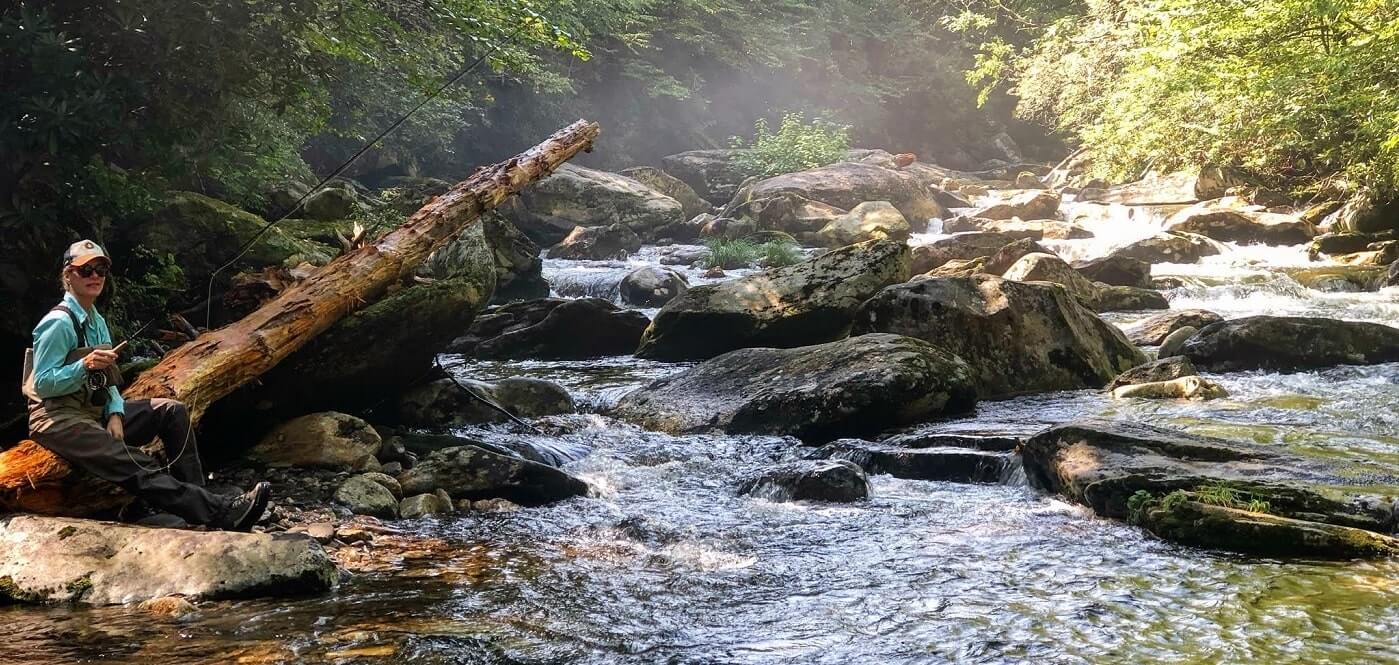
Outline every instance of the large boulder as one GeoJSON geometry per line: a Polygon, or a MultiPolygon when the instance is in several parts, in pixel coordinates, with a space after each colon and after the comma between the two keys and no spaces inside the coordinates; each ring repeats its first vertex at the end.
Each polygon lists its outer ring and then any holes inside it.
{"type": "Polygon", "coordinates": [[[339,578],[334,564],[315,540],[303,535],[157,529],[86,520],[25,515],[0,518],[0,602],[60,602],[99,605],[132,603],[173,595],[205,600],[300,595],[328,591],[339,578]]]}
{"type": "Polygon", "coordinates": [[[550,176],[532,184],[502,208],[502,212],[535,241],[551,245],[560,241],[577,226],[588,227],[620,224],[643,236],[651,230],[684,221],[685,217],[681,203],[628,177],[565,163],[550,176]]]}
{"type": "Polygon", "coordinates": [[[986,274],[963,278],[936,278],[888,287],[864,304],[856,316],[855,333],[889,332],[924,339],[960,357],[971,366],[978,393],[983,398],[1059,390],[1101,388],[1120,373],[1148,360],[1117,328],[1103,321],[1060,286],[1048,284],[1015,282],[986,274]]]}
{"type": "Polygon", "coordinates": [[[354,416],[333,412],[312,413],[294,419],[275,427],[246,455],[253,461],[273,467],[310,467],[340,469],[364,469],[377,467],[375,461],[382,443],[381,437],[368,423],[354,416]]]}
{"type": "Polygon", "coordinates": [[[834,248],[871,240],[893,240],[902,242],[907,240],[911,232],[910,224],[893,205],[885,201],[875,201],[862,203],[833,220],[817,232],[817,236],[825,246],[834,248]]]}
{"type": "Polygon", "coordinates": [[[587,494],[589,486],[583,481],[554,467],[469,445],[435,451],[397,477],[406,495],[432,493],[438,489],[444,490],[455,500],[473,500],[502,498],[524,506],[536,506],[587,494]]]}
{"type": "Polygon", "coordinates": [[[685,220],[710,211],[712,206],[700,197],[690,185],[658,168],[643,166],[624,169],[621,174],[635,180],[652,189],[676,200],[681,204],[685,220]]]}
{"type": "Polygon", "coordinates": [[[1194,263],[1205,257],[1221,254],[1223,249],[1217,242],[1200,235],[1181,232],[1164,232],[1129,244],[1112,251],[1108,256],[1132,258],[1152,264],[1161,263],[1194,263]]]}
{"type": "Polygon", "coordinates": [[[846,210],[868,201],[887,201],[899,210],[915,229],[921,228],[930,218],[946,216],[946,210],[938,203],[924,184],[912,174],[867,163],[842,162],[810,170],[777,176],[756,182],[744,188],[735,195],[734,204],[771,198],[791,193],[846,210]]]}
{"type": "MultiPolygon", "coordinates": [[[[1218,501],[1252,502],[1278,517],[1390,534],[1396,527],[1395,506],[1377,496],[1343,494],[1328,487],[1347,485],[1343,469],[1334,469],[1325,462],[1288,455],[1269,447],[1231,441],[1123,421],[1085,421],[1051,428],[1028,439],[1022,449],[1022,461],[1031,484],[1092,508],[1099,515],[1118,519],[1143,518],[1153,502],[1179,491],[1183,499],[1206,493],[1218,501]]],[[[1303,532],[1293,532],[1267,549],[1280,554],[1310,554],[1303,532]]],[[[1224,539],[1216,542],[1208,530],[1192,530],[1196,538],[1184,539],[1170,530],[1157,534],[1199,544],[1226,547],[1237,541],[1221,534],[1224,539]]]]}
{"type": "Polygon", "coordinates": [[[912,249],[911,270],[913,274],[923,274],[935,269],[952,260],[967,260],[990,257],[1006,246],[1021,239],[1011,234],[983,232],[965,233],[942,239],[926,245],[917,246],[912,249]]]}
{"type": "Polygon", "coordinates": [[[1399,200],[1384,200],[1371,190],[1361,190],[1348,199],[1341,207],[1325,217],[1321,225],[1331,232],[1367,233],[1399,230],[1399,200]]]}
{"type": "Polygon", "coordinates": [[[681,360],[709,358],[734,349],[759,346],[794,347],[840,339],[848,333],[852,315],[862,302],[887,285],[903,282],[910,278],[908,245],[891,241],[872,241],[837,249],[801,264],[771,269],[735,280],[693,287],[663,307],[647,329],[635,353],[639,357],[661,360],[681,360]]]}
{"type": "Polygon", "coordinates": [[[328,186],[306,198],[304,202],[302,208],[308,218],[320,220],[337,220],[355,216],[360,210],[357,194],[353,189],[343,186],[328,186]]]}
{"type": "Polygon", "coordinates": [[[1169,381],[1184,377],[1197,375],[1198,371],[1190,360],[1183,356],[1170,356],[1158,359],[1130,369],[1117,376],[1105,389],[1110,392],[1120,387],[1134,385],[1169,381]]]}
{"type": "Polygon", "coordinates": [[[1177,213],[1167,220],[1165,227],[1168,230],[1199,234],[1218,241],[1245,244],[1261,244],[1279,246],[1303,244],[1311,240],[1316,234],[1315,227],[1295,216],[1268,212],[1221,208],[1203,204],[1198,204],[1177,213]]]}
{"type": "Polygon", "coordinates": [[[994,202],[971,212],[969,217],[993,220],[1009,220],[1017,217],[1023,220],[1041,220],[1054,218],[1058,211],[1060,203],[1060,196],[1053,192],[1041,190],[1029,190],[1016,193],[1008,198],[994,202]]]}
{"type": "MultiPolygon", "coordinates": [[[[793,192],[784,192],[759,199],[750,199],[726,207],[723,212],[726,219],[748,222],[737,227],[749,227],[753,230],[780,231],[804,239],[815,237],[815,234],[847,214],[847,210],[805,197],[793,192]]],[[[702,230],[702,235],[715,235],[708,230],[712,223],[702,230]]]]}
{"type": "Polygon", "coordinates": [[[926,342],[896,335],[866,335],[828,343],[791,349],[751,348],[730,352],[673,375],[658,380],[625,396],[610,415],[651,429],[677,434],[711,432],[789,435],[816,443],[846,436],[859,436],[941,415],[969,411],[976,403],[969,367],[957,357],[926,342]]]}
{"type": "Polygon", "coordinates": [[[748,151],[741,149],[714,149],[689,151],[664,157],[662,163],[665,172],[671,174],[691,187],[698,195],[714,205],[723,205],[732,199],[737,188],[749,175],[738,161],[738,157],[748,151]]]}
{"type": "Polygon", "coordinates": [[[1012,453],[1008,450],[985,450],[942,445],[907,446],[891,441],[873,443],[856,439],[843,439],[824,446],[816,454],[823,457],[847,460],[856,464],[870,474],[886,474],[899,478],[936,481],[972,483],[998,483],[1012,464],[1012,453]]]}
{"type": "Polygon", "coordinates": [[[1104,257],[1072,263],[1073,268],[1089,280],[1115,286],[1125,286],[1139,288],[1151,288],[1151,264],[1138,259],[1120,255],[1104,257]]]}
{"type": "Polygon", "coordinates": [[[1002,273],[1003,278],[1019,281],[1041,281],[1059,284],[1093,310],[1099,312],[1148,309],[1166,309],[1168,304],[1164,297],[1156,291],[1131,287],[1116,287],[1089,281],[1056,255],[1034,253],[1023,256],[1002,273]]]}
{"type": "MultiPolygon", "coordinates": [[[[482,218],[483,231],[488,245],[491,249],[496,269],[496,286],[492,300],[493,304],[547,297],[551,288],[542,275],[541,249],[512,223],[492,212],[482,218]]],[[[460,246],[461,242],[454,242],[447,248],[441,249],[438,253],[454,251],[448,248],[460,246]]]]}
{"type": "Polygon", "coordinates": [[[993,275],[1002,275],[1025,256],[1035,254],[1055,255],[1052,251],[1042,246],[1033,239],[1025,238],[1009,244],[996,251],[993,255],[986,259],[981,267],[981,271],[993,275]]]}
{"type": "Polygon", "coordinates": [[[623,259],[641,249],[641,241],[637,234],[625,225],[615,224],[606,226],[576,227],[562,240],[548,250],[547,257],[553,259],[588,260],[604,260],[623,259]]]}
{"type": "Polygon", "coordinates": [[[1115,203],[1135,206],[1192,203],[1223,197],[1229,188],[1243,183],[1229,170],[1211,166],[1206,166],[1167,174],[1151,174],[1139,181],[1109,188],[1084,199],[1104,203],[1115,203]]]}
{"type": "Polygon", "coordinates": [[[661,307],[689,289],[688,280],[680,273],[672,269],[648,266],[631,271],[623,278],[619,286],[620,297],[624,303],[639,307],[661,307]]]}
{"type": "Polygon", "coordinates": [[[491,309],[473,322],[466,334],[451,343],[448,351],[492,359],[582,359],[628,354],[635,350],[650,321],[643,313],[619,308],[611,302],[596,298],[567,299],[550,298],[519,302],[491,309]]]}
{"type": "Polygon", "coordinates": [[[540,379],[521,377],[511,377],[492,382],[464,379],[445,378],[423,384],[409,391],[399,398],[397,412],[400,424],[410,427],[436,429],[469,425],[510,422],[510,418],[476,397],[483,397],[519,418],[531,418],[576,412],[575,404],[567,390],[557,384],[540,379]]]}
{"type": "Polygon", "coordinates": [[[1253,316],[1214,323],[1203,328],[1184,343],[1183,351],[1199,368],[1219,372],[1264,369],[1274,371],[1296,371],[1344,364],[1357,365],[1399,362],[1399,329],[1376,323],[1346,321],[1312,317],[1253,316]]]}
{"type": "Polygon", "coordinates": [[[786,464],[766,470],[758,477],[745,482],[740,489],[741,493],[774,501],[804,501],[851,502],[866,498],[869,494],[869,483],[865,472],[855,464],[844,461],[805,460],[786,464]]]}
{"type": "Polygon", "coordinates": [[[1173,331],[1185,327],[1194,327],[1198,329],[1225,320],[1219,314],[1205,310],[1192,309],[1188,310],[1173,310],[1153,316],[1127,329],[1126,333],[1129,340],[1134,344],[1148,346],[1159,346],[1173,331]]]}
{"type": "Polygon", "coordinates": [[[972,232],[994,232],[1003,233],[1021,238],[1035,240],[1063,240],[1093,238],[1094,234],[1086,229],[1071,223],[1049,219],[1025,221],[1017,217],[1006,220],[985,219],[976,217],[959,216],[945,222],[943,230],[949,233],[972,232]]]}

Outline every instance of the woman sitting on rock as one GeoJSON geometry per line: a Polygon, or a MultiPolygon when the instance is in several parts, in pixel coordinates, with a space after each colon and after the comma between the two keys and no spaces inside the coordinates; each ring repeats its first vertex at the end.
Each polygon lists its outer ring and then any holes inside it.
{"type": "Polygon", "coordinates": [[[166,399],[124,401],[115,385],[117,357],[106,322],[93,305],[105,285],[112,263],[102,248],[88,239],[72,244],[65,253],[61,279],[65,293],[63,300],[40,321],[33,333],[33,367],[22,388],[28,400],[30,438],[80,470],[119,486],[154,508],[174,515],[190,523],[230,530],[248,530],[264,514],[269,498],[269,486],[264,481],[242,495],[229,497],[211,493],[203,487],[205,479],[187,409],[182,402],[166,399]],[[163,466],[138,448],[159,436],[171,463],[163,466]]]}

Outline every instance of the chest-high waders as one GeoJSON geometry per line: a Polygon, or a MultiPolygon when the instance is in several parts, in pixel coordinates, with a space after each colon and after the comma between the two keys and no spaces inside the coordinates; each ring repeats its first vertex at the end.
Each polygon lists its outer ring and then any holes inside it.
{"type": "MultiPolygon", "coordinates": [[[[108,432],[102,420],[106,397],[94,407],[92,393],[100,392],[105,396],[107,388],[93,389],[99,382],[94,382],[72,394],[41,399],[34,390],[32,358],[27,358],[24,391],[29,398],[31,438],[78,469],[119,486],[156,509],[173,514],[192,524],[209,524],[220,518],[229,505],[229,499],[203,489],[204,475],[186,406],[177,401],[164,399],[126,401],[124,411],[124,441],[117,440],[108,432]],[[175,456],[167,474],[159,462],[139,449],[157,438],[177,447],[183,441],[183,450],[175,456]]],[[[86,347],[86,332],[72,311],[60,305],[56,310],[67,312],[74,325],[79,347],[68,354],[67,363],[79,360],[92,350],[86,347]]]]}

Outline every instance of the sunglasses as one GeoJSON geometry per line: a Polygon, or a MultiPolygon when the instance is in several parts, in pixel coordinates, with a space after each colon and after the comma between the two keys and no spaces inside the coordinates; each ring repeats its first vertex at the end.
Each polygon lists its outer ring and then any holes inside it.
{"type": "Polygon", "coordinates": [[[78,275],[84,278],[89,278],[95,275],[106,278],[109,275],[111,270],[110,266],[102,264],[92,265],[94,264],[86,264],[73,269],[78,275]]]}

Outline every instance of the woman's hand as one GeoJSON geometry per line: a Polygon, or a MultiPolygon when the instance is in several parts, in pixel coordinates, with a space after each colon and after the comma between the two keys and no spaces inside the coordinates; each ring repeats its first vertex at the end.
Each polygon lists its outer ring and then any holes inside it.
{"type": "Polygon", "coordinates": [[[83,366],[90,371],[96,371],[103,370],[115,364],[118,358],[118,354],[114,350],[95,349],[82,359],[83,366]]]}
{"type": "Polygon", "coordinates": [[[122,416],[113,413],[108,419],[107,424],[107,431],[113,438],[119,441],[124,441],[124,421],[122,416]]]}

